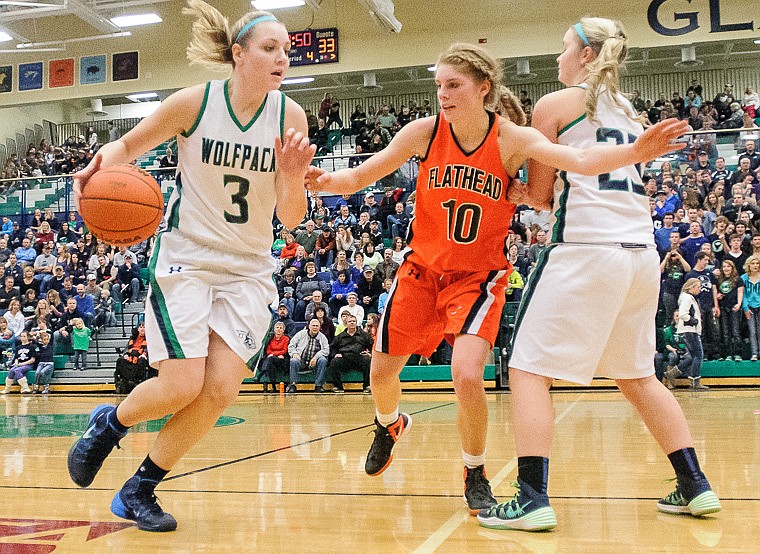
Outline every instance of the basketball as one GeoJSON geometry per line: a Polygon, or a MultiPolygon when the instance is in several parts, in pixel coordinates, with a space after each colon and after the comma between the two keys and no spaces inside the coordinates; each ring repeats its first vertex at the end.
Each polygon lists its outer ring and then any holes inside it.
{"type": "Polygon", "coordinates": [[[159,185],[149,173],[133,165],[121,164],[103,168],[94,174],[83,189],[80,201],[79,210],[87,229],[97,237],[110,244],[131,246],[140,242],[153,235],[161,220],[164,208],[164,200],[159,185]]]}

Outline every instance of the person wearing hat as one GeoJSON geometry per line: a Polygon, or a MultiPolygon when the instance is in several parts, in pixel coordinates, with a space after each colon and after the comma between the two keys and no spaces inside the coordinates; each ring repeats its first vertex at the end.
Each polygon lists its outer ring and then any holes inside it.
{"type": "Polygon", "coordinates": [[[365,265],[363,269],[363,274],[359,279],[357,286],[357,292],[359,299],[359,303],[364,309],[365,313],[377,313],[379,296],[383,292],[381,279],[377,278],[373,268],[369,265],[365,265]]]}
{"type": "Polygon", "coordinates": [[[8,247],[14,250],[20,246],[24,236],[25,236],[25,230],[21,228],[21,227],[18,221],[13,221],[12,226],[12,232],[10,236],[9,235],[8,247]]]}
{"type": "Polygon", "coordinates": [[[97,285],[97,277],[95,273],[89,273],[87,276],[87,280],[85,286],[85,293],[90,295],[96,299],[100,298],[102,289],[101,287],[97,285]]]}
{"type": "Polygon", "coordinates": [[[314,252],[315,261],[317,268],[322,268],[322,272],[332,264],[335,251],[336,241],[336,235],[332,228],[328,226],[322,227],[322,220],[319,215],[316,224],[322,228],[322,233],[317,237],[314,252]]]}
{"type": "Polygon", "coordinates": [[[283,323],[285,330],[285,334],[290,337],[294,336],[295,328],[295,323],[289,314],[289,310],[287,302],[283,298],[280,302],[274,315],[273,322],[275,323],[283,323]]]}
{"type": "Polygon", "coordinates": [[[696,171],[705,170],[712,172],[713,170],[710,164],[708,152],[705,150],[700,150],[698,153],[698,157],[696,161],[693,165],[693,169],[696,171]]]}

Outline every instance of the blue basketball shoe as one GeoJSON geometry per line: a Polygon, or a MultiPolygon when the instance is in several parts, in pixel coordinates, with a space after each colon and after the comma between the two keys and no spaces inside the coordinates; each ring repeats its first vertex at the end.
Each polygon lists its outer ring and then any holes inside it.
{"type": "Polygon", "coordinates": [[[126,434],[115,429],[108,421],[109,415],[117,409],[110,405],[100,405],[94,409],[90,416],[87,429],[82,436],[71,448],[68,455],[68,468],[71,479],[80,487],[87,487],[92,483],[103,463],[114,447],[119,447],[119,442],[126,434]]]}
{"type": "Polygon", "coordinates": [[[174,517],[163,510],[158,504],[158,500],[154,492],[158,482],[134,476],[127,481],[119,492],[114,497],[111,506],[111,511],[116,516],[136,522],[140,530],[155,532],[162,532],[175,531],[177,523],[174,517]]]}

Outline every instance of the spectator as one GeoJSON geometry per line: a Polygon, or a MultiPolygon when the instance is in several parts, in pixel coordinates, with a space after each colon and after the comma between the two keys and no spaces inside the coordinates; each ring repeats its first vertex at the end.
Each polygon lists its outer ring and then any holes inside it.
{"type": "Polygon", "coordinates": [[[125,246],[119,246],[117,251],[113,254],[112,261],[114,267],[118,269],[124,264],[127,258],[131,259],[131,260],[134,265],[138,265],[138,259],[136,254],[130,250],[125,246]]]}
{"type": "Polygon", "coordinates": [[[378,247],[383,244],[383,237],[382,230],[378,221],[376,220],[371,220],[369,232],[371,241],[378,247]]]}
{"type": "Polygon", "coordinates": [[[317,243],[318,235],[315,231],[315,224],[312,220],[307,220],[305,226],[305,230],[301,231],[296,234],[295,242],[298,244],[303,246],[306,253],[309,257],[312,257],[317,243]]]}
{"type": "Polygon", "coordinates": [[[358,135],[362,127],[366,127],[367,123],[367,115],[364,111],[361,105],[357,104],[355,110],[350,116],[351,126],[351,135],[358,135]]]}
{"type": "MultiPolygon", "coordinates": [[[[731,111],[731,104],[736,102],[733,93],[733,85],[729,83],[726,83],[723,91],[716,96],[713,101],[713,106],[716,111],[718,116],[715,123],[721,124],[730,117],[731,111]]],[[[716,128],[722,128],[717,125],[716,128]]]]}
{"type": "Polygon", "coordinates": [[[323,278],[317,275],[315,262],[309,260],[305,265],[305,274],[296,285],[295,294],[297,302],[295,308],[293,317],[295,321],[307,321],[305,318],[305,311],[307,306],[312,300],[313,292],[319,290],[323,296],[329,294],[330,286],[323,278]]]}
{"type": "Polygon", "coordinates": [[[757,361],[760,354],[760,257],[753,255],[746,260],[744,267],[745,272],[741,277],[744,284],[744,293],[742,303],[742,310],[748,321],[749,333],[749,338],[751,353],[751,361],[757,361]]]}
{"type": "Polygon", "coordinates": [[[666,320],[670,320],[678,305],[678,299],[685,281],[685,275],[691,270],[691,266],[686,260],[679,246],[680,242],[680,236],[677,230],[671,230],[670,239],[670,246],[663,259],[660,265],[660,270],[662,275],[661,288],[661,298],[665,313],[666,320]]]}
{"type": "Polygon", "coordinates": [[[548,246],[548,235],[542,228],[535,233],[536,242],[528,248],[528,257],[532,267],[535,267],[539,256],[548,246]]]}
{"type": "Polygon", "coordinates": [[[742,360],[741,352],[742,342],[740,333],[741,311],[744,289],[744,282],[740,278],[733,261],[727,259],[722,262],[717,278],[717,282],[720,330],[722,339],[721,344],[722,348],[721,359],[738,361],[742,360]]]}
{"type": "MultiPolygon", "coordinates": [[[[683,291],[679,298],[679,322],[676,330],[681,337],[692,359],[691,366],[687,368],[686,375],[691,380],[691,389],[695,391],[707,390],[707,386],[701,385],[701,366],[703,358],[703,351],[700,338],[701,328],[701,311],[696,299],[701,289],[701,284],[698,279],[689,278],[684,285],[683,291]]],[[[668,379],[675,378],[674,372],[678,369],[674,368],[665,374],[668,379]]]]}
{"type": "Polygon", "coordinates": [[[749,115],[753,119],[759,115],[760,115],[760,97],[752,88],[752,87],[747,86],[742,101],[742,107],[745,113],[749,115]]]}
{"type": "Polygon", "coordinates": [[[359,209],[359,214],[366,212],[369,216],[369,220],[375,220],[379,213],[379,206],[376,201],[374,193],[368,191],[364,196],[363,202],[359,209]]]}
{"type": "MultiPolygon", "coordinates": [[[[348,261],[348,257],[345,250],[339,250],[336,255],[335,260],[330,269],[331,275],[331,283],[337,281],[339,272],[346,271],[348,274],[347,282],[351,282],[350,265],[348,261]]],[[[331,295],[332,298],[332,292],[331,295]]]]}
{"type": "Polygon", "coordinates": [[[11,300],[14,298],[20,301],[21,295],[19,288],[15,286],[15,279],[11,276],[6,276],[4,279],[4,288],[0,290],[0,313],[3,313],[8,310],[11,300]]]}
{"type": "Polygon", "coordinates": [[[385,279],[383,282],[383,291],[380,295],[378,299],[378,314],[382,315],[385,309],[388,299],[391,288],[392,288],[393,280],[389,279],[385,279]]]}
{"type": "MultiPolygon", "coordinates": [[[[380,112],[377,117],[377,123],[384,129],[390,132],[390,131],[397,122],[397,118],[394,114],[390,113],[390,109],[388,105],[383,105],[380,112]]],[[[387,144],[390,140],[385,143],[387,144]]]]}
{"type": "Polygon", "coordinates": [[[5,381],[5,387],[0,394],[8,394],[12,385],[16,382],[20,385],[22,394],[32,392],[28,385],[26,374],[33,369],[38,356],[38,351],[36,345],[30,341],[28,332],[24,330],[19,335],[20,342],[16,348],[15,355],[8,374],[5,381]]]}
{"type": "Polygon", "coordinates": [[[7,261],[9,257],[12,252],[12,250],[8,248],[8,242],[6,238],[0,238],[0,264],[4,265],[7,261]]]}
{"type": "Polygon", "coordinates": [[[681,337],[677,332],[677,326],[679,319],[678,312],[676,309],[671,320],[671,324],[664,328],[663,333],[663,341],[662,351],[657,353],[655,357],[655,370],[657,378],[663,382],[668,389],[675,389],[675,377],[680,373],[684,373],[687,367],[691,366],[692,358],[688,353],[681,337]]]}
{"type": "Polygon", "coordinates": [[[351,228],[355,227],[357,223],[357,219],[351,212],[348,203],[342,203],[338,209],[338,212],[333,220],[333,224],[335,228],[340,228],[341,225],[347,228],[351,228]]]}
{"type": "Polygon", "coordinates": [[[391,236],[406,236],[409,223],[410,220],[408,215],[405,210],[405,205],[401,202],[397,202],[395,206],[395,212],[387,216],[387,227],[391,232],[391,236]]]}
{"type": "Polygon", "coordinates": [[[14,278],[15,282],[20,282],[22,278],[23,272],[21,265],[17,262],[17,256],[15,252],[14,252],[9,255],[8,260],[4,267],[4,274],[6,277],[10,276],[14,278]]]}
{"type": "Polygon", "coordinates": [[[406,246],[404,239],[399,236],[394,236],[391,241],[391,248],[393,252],[392,258],[399,266],[403,263],[404,257],[407,251],[406,246]]]}
{"type": "MultiPolygon", "coordinates": [[[[732,181],[733,176],[733,172],[727,169],[726,168],[725,157],[718,157],[715,161],[715,171],[711,175],[712,181],[716,183],[719,181],[723,181],[724,183],[728,183],[732,181]]],[[[725,199],[729,199],[726,196],[725,199]]]]}
{"type": "Polygon", "coordinates": [[[107,327],[113,327],[117,325],[117,321],[113,309],[113,305],[114,301],[108,291],[97,289],[101,292],[91,295],[98,300],[95,305],[95,316],[93,324],[96,329],[104,326],[107,327]]]}
{"type": "MultiPolygon", "coordinates": [[[[695,257],[695,264],[686,275],[686,281],[683,291],[685,291],[690,279],[697,278],[701,287],[700,291],[695,295],[696,301],[701,311],[700,318],[701,339],[700,344],[704,352],[711,360],[718,357],[719,338],[714,318],[719,315],[717,296],[717,281],[715,275],[706,267],[710,257],[705,252],[698,252],[695,257]]],[[[689,312],[681,309],[679,299],[679,311],[681,319],[689,312]]]]}
{"type": "Polygon", "coordinates": [[[18,261],[20,265],[33,265],[34,261],[36,260],[37,254],[36,250],[32,247],[30,238],[23,238],[21,247],[17,248],[15,252],[18,261]]]}
{"type": "Polygon", "coordinates": [[[314,220],[317,215],[323,215],[326,220],[330,216],[330,210],[324,204],[322,197],[317,193],[311,195],[310,199],[311,203],[311,208],[309,212],[309,219],[314,220]]]}
{"type": "Polygon", "coordinates": [[[316,240],[315,253],[315,262],[318,268],[322,268],[323,271],[332,264],[336,243],[336,236],[332,228],[326,226],[316,240]]]}
{"type": "MultiPolygon", "coordinates": [[[[381,199],[378,206],[378,219],[381,223],[387,225],[388,217],[389,216],[395,213],[396,204],[401,201],[404,193],[403,189],[385,186],[384,189],[384,195],[381,199]]],[[[386,226],[386,230],[390,237],[390,228],[386,226]]]]}
{"type": "Polygon", "coordinates": [[[333,95],[330,101],[330,105],[326,122],[326,126],[329,128],[333,123],[337,124],[338,128],[343,128],[343,121],[340,115],[340,104],[338,101],[337,96],[333,95]]]}
{"type": "Polygon", "coordinates": [[[39,292],[42,294],[46,294],[49,283],[54,278],[53,271],[56,264],[56,258],[51,253],[51,242],[45,242],[42,247],[42,253],[35,258],[33,266],[34,279],[39,283],[39,292]]]}
{"type": "Polygon", "coordinates": [[[380,253],[375,250],[375,245],[367,236],[368,242],[362,246],[362,252],[364,255],[364,264],[366,268],[368,266],[374,269],[383,261],[383,257],[380,253]]]}
{"type": "Polygon", "coordinates": [[[76,303],[76,310],[87,326],[91,327],[95,315],[94,310],[94,299],[89,295],[85,293],[85,287],[82,283],[76,286],[76,293],[73,297],[76,303]]]}
{"type": "Polygon", "coordinates": [[[285,392],[289,394],[296,393],[299,373],[304,370],[310,371],[315,369],[315,392],[325,392],[323,386],[325,382],[325,376],[329,352],[329,345],[327,339],[320,331],[320,322],[316,319],[311,319],[306,328],[298,332],[289,342],[288,351],[290,358],[290,382],[285,392]]]}
{"type": "Polygon", "coordinates": [[[25,329],[25,319],[20,308],[21,304],[19,298],[11,298],[8,309],[3,315],[3,316],[7,322],[7,327],[13,334],[15,338],[19,339],[21,334],[25,329]]]}
{"type": "Polygon", "coordinates": [[[361,370],[363,377],[362,387],[365,393],[370,394],[370,383],[369,379],[372,341],[371,336],[357,325],[357,320],[353,315],[349,314],[346,319],[346,331],[337,335],[330,346],[330,373],[333,386],[333,392],[338,393],[344,392],[342,381],[342,373],[356,369],[361,370]]]}
{"type": "Polygon", "coordinates": [[[278,282],[278,295],[280,299],[280,305],[284,304],[288,311],[288,313],[293,313],[295,309],[295,290],[297,285],[296,274],[295,270],[291,268],[287,268],[284,272],[281,278],[278,282]]]}
{"type": "Polygon", "coordinates": [[[729,237],[729,249],[723,253],[723,260],[728,260],[732,262],[735,268],[743,268],[748,257],[748,256],[742,247],[743,239],[742,235],[735,233],[729,237]]]}
{"type": "Polygon", "coordinates": [[[263,382],[264,386],[264,393],[269,392],[269,386],[271,383],[271,393],[276,392],[277,375],[287,373],[289,366],[289,360],[288,349],[290,340],[288,336],[285,332],[285,326],[283,322],[279,321],[274,324],[274,333],[265,348],[265,357],[262,363],[259,375],[258,382],[263,382]]]}
{"type": "Polygon", "coordinates": [[[708,243],[708,239],[703,234],[700,223],[696,221],[692,221],[689,225],[690,234],[681,242],[681,250],[687,263],[693,267],[695,264],[695,256],[703,244],[708,243]]]}
{"type": "Polygon", "coordinates": [[[711,249],[717,260],[722,261],[726,251],[729,251],[728,237],[726,233],[729,221],[726,217],[721,215],[716,218],[713,233],[707,237],[711,245],[711,249]]]}
{"type": "Polygon", "coordinates": [[[330,344],[335,336],[335,326],[331,318],[329,317],[324,308],[318,307],[314,312],[314,316],[320,323],[320,332],[325,335],[325,336],[330,344]]]}
{"type": "MultiPolygon", "coordinates": [[[[118,269],[113,292],[117,299],[125,304],[128,302],[137,303],[140,287],[140,270],[136,263],[135,264],[130,256],[124,257],[124,263],[118,269]]],[[[81,287],[84,291],[84,285],[79,284],[77,288],[81,287]]]]}
{"type": "Polygon", "coordinates": [[[38,302],[37,293],[36,289],[30,287],[24,294],[22,298],[21,308],[21,312],[25,320],[25,326],[33,321],[38,302]]]}
{"type": "Polygon", "coordinates": [[[54,370],[54,344],[50,333],[46,332],[41,332],[35,340],[38,352],[35,376],[35,383],[32,390],[33,393],[40,392],[47,395],[50,391],[50,385],[54,370]]]}
{"type": "Polygon", "coordinates": [[[340,309],[348,303],[347,296],[350,293],[355,291],[356,286],[350,279],[349,273],[347,269],[342,269],[337,272],[337,279],[333,282],[329,302],[330,313],[337,314],[339,313],[340,309]]]}
{"type": "Polygon", "coordinates": [[[380,320],[380,315],[373,313],[369,313],[367,317],[366,323],[364,329],[370,336],[374,345],[379,330],[380,320]]]}
{"type": "Polygon", "coordinates": [[[13,222],[6,216],[2,216],[2,227],[0,231],[3,235],[9,235],[13,233],[13,222]]]}
{"type": "Polygon", "coordinates": [[[285,242],[280,253],[280,259],[286,261],[296,256],[296,251],[299,245],[295,240],[292,234],[286,230],[283,230],[284,242],[285,242]]]}
{"type": "Polygon", "coordinates": [[[742,127],[743,123],[743,112],[738,102],[732,102],[730,105],[730,111],[728,117],[720,123],[715,126],[716,129],[737,129],[742,127]]]}
{"type": "Polygon", "coordinates": [[[370,265],[364,265],[363,275],[359,280],[357,284],[357,292],[360,306],[363,308],[365,313],[377,312],[379,296],[382,292],[382,283],[379,278],[375,278],[374,271],[370,265]]]}
{"type": "Polygon", "coordinates": [[[385,248],[383,255],[383,261],[378,264],[375,268],[377,275],[377,277],[383,281],[386,279],[394,279],[400,265],[393,260],[393,250],[390,248],[385,248]]]}
{"type": "Polygon", "coordinates": [[[299,244],[296,248],[296,253],[295,257],[288,259],[285,265],[285,269],[293,269],[298,279],[300,279],[303,275],[306,263],[312,260],[307,256],[305,248],[299,244]]]}
{"type": "Polygon", "coordinates": [[[65,277],[64,266],[56,265],[54,269],[54,273],[53,278],[48,284],[48,290],[54,290],[59,293],[64,289],[65,281],[67,278],[71,284],[71,278],[66,276],[65,277]]]}
{"type": "Polygon", "coordinates": [[[350,227],[346,225],[335,225],[336,229],[336,250],[339,255],[342,251],[349,258],[353,257],[355,249],[354,248],[354,239],[350,227]]]}
{"type": "Polygon", "coordinates": [[[310,109],[305,109],[304,111],[307,119],[308,135],[313,145],[315,143],[316,135],[319,128],[319,124],[317,116],[312,113],[310,109]]]}
{"type": "Polygon", "coordinates": [[[338,319],[342,321],[342,314],[346,312],[356,317],[357,321],[364,321],[365,312],[364,308],[358,303],[359,295],[355,292],[349,292],[346,296],[347,304],[339,309],[338,314],[338,319]]]}
{"type": "Polygon", "coordinates": [[[171,148],[167,147],[166,151],[166,155],[161,158],[159,162],[159,167],[163,169],[164,168],[175,168],[177,165],[177,159],[173,152],[171,148]]]}
{"type": "Polygon", "coordinates": [[[672,212],[667,212],[662,217],[662,226],[654,231],[655,242],[661,258],[662,259],[671,248],[670,236],[673,230],[678,231],[673,225],[674,217],[672,212]]]}
{"type": "Polygon", "coordinates": [[[321,308],[325,310],[325,312],[329,317],[329,308],[327,304],[323,300],[323,295],[321,289],[317,289],[312,292],[311,296],[311,300],[308,304],[305,309],[305,316],[304,320],[309,321],[313,318],[316,310],[321,308]]]}
{"type": "Polygon", "coordinates": [[[81,318],[73,318],[72,323],[73,327],[71,332],[72,336],[72,345],[74,352],[74,358],[73,362],[75,371],[87,371],[87,353],[89,348],[91,329],[85,326],[85,321],[81,318]]]}
{"type": "Polygon", "coordinates": [[[743,153],[739,155],[738,161],[741,163],[742,160],[746,158],[750,160],[749,171],[754,173],[760,166],[760,153],[756,150],[755,141],[753,140],[746,140],[745,143],[745,149],[743,153]]]}

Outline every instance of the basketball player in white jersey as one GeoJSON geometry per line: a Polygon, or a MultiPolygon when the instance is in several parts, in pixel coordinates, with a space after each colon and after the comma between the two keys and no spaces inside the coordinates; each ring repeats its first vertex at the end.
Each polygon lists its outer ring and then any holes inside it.
{"type": "MultiPolygon", "coordinates": [[[[655,247],[647,195],[643,188],[640,167],[630,166],[594,177],[563,172],[557,185],[555,169],[530,161],[528,193],[530,203],[543,208],[554,198],[551,245],[542,255],[526,287],[516,321],[510,365],[510,386],[512,393],[512,417],[518,460],[518,492],[512,500],[480,512],[478,519],[482,526],[504,529],[538,530],[555,528],[557,521],[547,495],[548,465],[554,425],[552,403],[549,391],[553,379],[562,379],[589,385],[596,374],[614,379],[623,394],[633,404],[671,462],[677,477],[676,490],[658,502],[659,511],[698,516],[719,511],[722,507],[699,466],[687,422],[674,396],[654,377],[655,325],[659,285],[659,258],[655,247]],[[614,270],[614,278],[600,278],[599,267],[614,270]]],[[[532,124],[554,142],[585,149],[599,143],[628,144],[644,131],[634,110],[619,90],[618,70],[627,56],[626,35],[621,23],[599,18],[584,18],[565,33],[563,53],[558,58],[560,81],[568,87],[543,97],[535,106],[532,124]]]]}
{"type": "Polygon", "coordinates": [[[140,530],[172,531],[177,521],[157,504],[154,489],[170,470],[213,426],[226,407],[236,399],[240,384],[255,361],[272,318],[268,307],[278,296],[271,277],[275,267],[270,251],[273,212],[290,229],[300,223],[306,211],[304,176],[315,150],[309,145],[305,112],[278,90],[288,66],[289,37],[285,27],[267,12],[249,12],[230,28],[227,19],[202,0],[189,0],[186,13],[196,18],[187,57],[194,63],[232,65],[232,78],[183,89],[165,100],[158,110],[117,141],[104,145],[88,168],[74,177],[78,193],[100,167],[128,162],[165,140],[178,136],[177,187],[168,205],[164,230],[159,234],[150,263],[150,285],[146,308],[146,331],[150,364],[159,369],[158,377],[142,383],[117,407],[100,405],[92,412],[87,431],[69,452],[69,472],[76,485],[89,486],[110,451],[134,424],[173,414],[160,432],[147,458],[114,498],[110,509],[118,516],[136,521],[140,530]]]}

